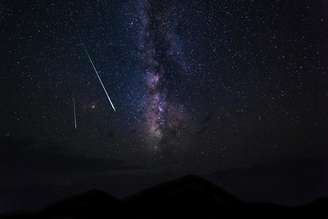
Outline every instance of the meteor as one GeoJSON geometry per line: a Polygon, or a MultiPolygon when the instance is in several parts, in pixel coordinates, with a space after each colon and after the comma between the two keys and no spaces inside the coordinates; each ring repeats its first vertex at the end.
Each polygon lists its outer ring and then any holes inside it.
{"type": "Polygon", "coordinates": [[[73,106],[73,110],[74,122],[74,128],[77,129],[77,123],[76,108],[76,104],[75,99],[76,98],[72,97],[73,106]]]}
{"type": "Polygon", "coordinates": [[[97,77],[104,91],[109,102],[111,106],[115,113],[116,111],[116,109],[107,91],[99,74],[94,64],[86,47],[84,45],[84,50],[86,54],[87,55],[90,62],[97,77]]]}

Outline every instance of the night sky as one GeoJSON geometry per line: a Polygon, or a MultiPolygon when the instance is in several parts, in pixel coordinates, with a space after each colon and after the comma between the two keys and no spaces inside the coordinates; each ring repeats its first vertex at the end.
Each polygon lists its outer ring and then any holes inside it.
{"type": "Polygon", "coordinates": [[[1,47],[0,82],[0,129],[1,143],[0,156],[3,173],[12,180],[20,178],[25,165],[34,164],[27,168],[32,172],[55,172],[59,175],[78,162],[87,164],[78,169],[82,172],[92,172],[100,166],[102,170],[127,172],[148,171],[159,173],[178,171],[182,175],[186,173],[205,173],[234,168],[245,168],[270,162],[307,158],[316,159],[325,158],[328,152],[328,3],[324,0],[222,0],[218,1],[192,0],[113,0],[79,1],[1,0],[0,5],[0,43],[1,47]],[[91,59],[115,107],[116,113],[109,102],[92,65],[91,59]],[[75,104],[76,126],[74,128],[74,100],[75,104]]]}

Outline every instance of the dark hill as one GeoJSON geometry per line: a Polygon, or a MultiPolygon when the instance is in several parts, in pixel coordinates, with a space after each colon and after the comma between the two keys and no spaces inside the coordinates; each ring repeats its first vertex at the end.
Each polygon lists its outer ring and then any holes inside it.
{"type": "Polygon", "coordinates": [[[186,176],[145,190],[123,200],[119,200],[107,194],[97,190],[78,195],[72,197],[57,203],[39,212],[24,213],[3,217],[4,218],[48,218],[57,219],[69,218],[73,219],[98,218],[223,218],[289,218],[327,218],[328,215],[326,210],[328,205],[327,199],[320,199],[310,204],[298,207],[286,207],[274,204],[258,203],[247,203],[242,201],[215,185],[197,176],[186,176]]]}
{"type": "Polygon", "coordinates": [[[157,217],[169,217],[180,216],[184,217],[190,213],[190,216],[196,216],[203,217],[206,215],[213,215],[220,211],[231,208],[233,206],[237,208],[241,207],[241,202],[232,195],[223,190],[217,186],[197,176],[191,175],[167,182],[143,191],[137,194],[132,196],[125,200],[130,209],[141,215],[146,216],[157,215],[157,217]]]}
{"type": "Polygon", "coordinates": [[[232,169],[224,171],[218,171],[209,175],[207,179],[239,197],[242,200],[249,202],[271,202],[284,205],[302,205],[323,196],[328,196],[328,176],[327,178],[328,165],[327,158],[317,159],[309,159],[291,160],[280,160],[274,163],[263,164],[243,169],[232,169]]]}

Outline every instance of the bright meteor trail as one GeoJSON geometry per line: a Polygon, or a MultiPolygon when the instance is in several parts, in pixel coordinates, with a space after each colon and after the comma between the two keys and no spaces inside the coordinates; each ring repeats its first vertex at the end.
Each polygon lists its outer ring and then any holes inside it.
{"type": "Polygon", "coordinates": [[[106,89],[98,72],[94,64],[86,47],[84,47],[85,52],[88,57],[89,60],[93,68],[100,83],[103,89],[110,104],[114,111],[116,112],[116,109],[106,89]]]}
{"type": "Polygon", "coordinates": [[[73,104],[73,108],[74,122],[74,128],[77,129],[77,124],[76,109],[76,104],[75,99],[76,98],[72,97],[73,104]]]}

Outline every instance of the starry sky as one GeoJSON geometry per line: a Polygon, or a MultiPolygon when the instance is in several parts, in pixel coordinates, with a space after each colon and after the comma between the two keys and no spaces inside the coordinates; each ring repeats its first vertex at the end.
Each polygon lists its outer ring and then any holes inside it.
{"type": "MultiPolygon", "coordinates": [[[[328,3],[323,0],[224,0],[218,1],[206,0],[112,0],[78,1],[2,0],[0,4],[0,42],[1,46],[0,83],[0,133],[2,144],[0,158],[7,162],[19,159],[22,155],[36,161],[49,156],[58,158],[69,157],[102,160],[109,170],[142,168],[153,171],[172,170],[209,172],[224,169],[246,167],[271,161],[308,157],[322,157],[327,153],[328,133],[328,3]],[[85,51],[89,54],[115,107],[116,113],[111,107],[85,51]],[[75,99],[77,127],[74,127],[74,103],[75,99]]],[[[48,164],[56,170],[56,164],[48,164]]]]}

